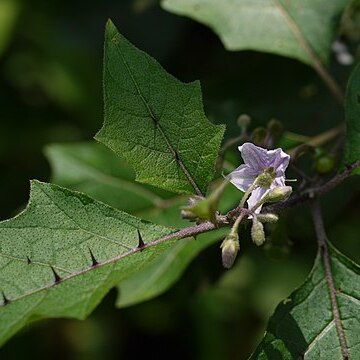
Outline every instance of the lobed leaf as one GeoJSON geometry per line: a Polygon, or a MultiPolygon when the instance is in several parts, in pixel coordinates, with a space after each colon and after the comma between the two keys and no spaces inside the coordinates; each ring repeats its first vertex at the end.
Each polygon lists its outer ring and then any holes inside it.
{"type": "Polygon", "coordinates": [[[105,120],[102,129],[96,134],[95,138],[123,157],[134,167],[138,181],[154,185],[164,189],[179,193],[205,193],[208,184],[214,174],[214,165],[224,131],[224,126],[216,126],[210,123],[205,116],[203,109],[199,81],[188,84],[182,83],[169,74],[152,58],[129,43],[117,30],[110,20],[106,26],[104,64],[104,86],[105,120]]]}
{"type": "Polygon", "coordinates": [[[173,245],[174,241],[162,242],[163,237],[173,231],[168,228],[152,224],[110,207],[86,196],[54,185],[32,181],[30,200],[26,210],[14,218],[0,223],[0,292],[4,295],[0,303],[0,344],[2,344],[25,325],[35,320],[46,317],[71,317],[83,319],[96,307],[106,293],[113,287],[136,272],[158,255],[165,251],[173,245]],[[138,230],[147,245],[140,250],[139,246],[138,230]]]}
{"type": "Polygon", "coordinates": [[[345,0],[334,0],[330,1],[322,0],[233,0],[162,0],[162,6],[165,10],[192,18],[212,28],[219,36],[228,50],[254,50],[272,53],[296,59],[313,66],[316,61],[327,62],[329,57],[330,48],[340,15],[349,1],[345,0]]]}
{"type": "MultiPolygon", "coordinates": [[[[360,158],[360,63],[355,68],[351,76],[347,87],[345,103],[345,112],[347,128],[346,133],[346,137],[343,161],[343,165],[349,165],[359,160],[360,158]]],[[[353,174],[360,174],[360,167],[359,167],[353,171],[353,174]]]]}
{"type": "MultiPolygon", "coordinates": [[[[305,283],[279,305],[270,319],[265,336],[250,359],[333,359],[343,359],[338,335],[334,320],[329,292],[322,260],[318,255],[311,273],[305,283]]],[[[360,267],[344,256],[333,247],[329,246],[331,265],[335,288],[337,291],[336,296],[348,351],[351,359],[360,356],[360,343],[358,334],[360,333],[360,267]]]]}

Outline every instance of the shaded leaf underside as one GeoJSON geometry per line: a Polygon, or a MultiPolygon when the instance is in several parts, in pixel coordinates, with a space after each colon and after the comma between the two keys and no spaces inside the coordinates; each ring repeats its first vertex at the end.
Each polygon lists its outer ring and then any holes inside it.
{"type": "Polygon", "coordinates": [[[299,1],[277,0],[225,0],[221,1],[215,0],[162,0],[162,5],[166,10],[182,15],[188,16],[212,28],[220,37],[227,49],[232,50],[254,50],[268,52],[294,58],[311,65],[319,61],[324,62],[328,61],[330,45],[333,38],[339,16],[347,4],[348,0],[336,0],[332,1],[322,0],[303,0],[299,1]]]}

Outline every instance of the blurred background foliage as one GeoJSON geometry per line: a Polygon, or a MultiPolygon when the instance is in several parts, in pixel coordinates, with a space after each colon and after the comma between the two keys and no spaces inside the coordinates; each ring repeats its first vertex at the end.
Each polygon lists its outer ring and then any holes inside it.
{"type": "MultiPolygon", "coordinates": [[[[338,125],[343,119],[343,110],[334,100],[311,68],[294,60],[250,51],[228,52],[211,30],[193,21],[164,12],[155,0],[80,1],[0,0],[0,161],[1,167],[0,190],[1,203],[0,218],[5,219],[14,215],[26,204],[29,190],[29,179],[50,180],[88,193],[117,207],[167,225],[183,226],[176,208],[187,199],[181,199],[165,214],[130,207],[135,203],[126,199],[126,192],[102,198],[109,189],[98,189],[105,184],[79,169],[78,179],[58,176],[54,161],[52,174],[49,161],[57,148],[50,143],[89,142],[103,123],[102,88],[102,61],[103,33],[106,20],[111,18],[122,34],[138,47],[156,58],[169,72],[182,81],[201,80],[205,109],[209,118],[216,123],[227,123],[226,138],[236,137],[240,131],[235,121],[240,113],[248,113],[253,119],[251,127],[265,126],[271,118],[279,118],[286,130],[301,135],[312,136],[338,125]],[[87,182],[81,179],[82,175],[89,177],[87,182]]],[[[287,212],[280,225],[271,230],[271,237],[264,248],[255,248],[246,234],[242,237],[240,256],[232,270],[224,271],[220,260],[219,243],[213,244],[193,261],[175,286],[157,298],[128,308],[115,309],[116,291],[112,291],[88,320],[82,322],[70,320],[50,320],[30,326],[11,340],[0,352],[3,359],[41,358],[62,359],[137,359],[143,356],[160,359],[245,359],[261,338],[268,319],[278,302],[303,282],[312,265],[316,250],[315,241],[307,206],[287,212]]],[[[355,261],[360,262],[360,244],[358,240],[359,199],[360,189],[358,179],[352,178],[323,199],[326,220],[330,239],[338,248],[355,261]]],[[[359,58],[360,20],[360,1],[355,1],[344,14],[339,35],[357,62],[359,58]]],[[[330,70],[344,88],[352,68],[339,63],[334,53],[330,70]]],[[[228,188],[222,209],[226,210],[238,201],[238,193],[228,188]]],[[[133,172],[118,159],[120,167],[111,175],[133,179],[133,172]]],[[[229,157],[235,166],[239,164],[240,156],[235,152],[229,157]]],[[[311,174],[315,167],[310,160],[306,165],[311,174]]],[[[103,147],[103,159],[113,156],[103,147]]],[[[83,148],[91,144],[77,144],[83,148]]],[[[60,174],[66,175],[66,166],[60,174]]]]}

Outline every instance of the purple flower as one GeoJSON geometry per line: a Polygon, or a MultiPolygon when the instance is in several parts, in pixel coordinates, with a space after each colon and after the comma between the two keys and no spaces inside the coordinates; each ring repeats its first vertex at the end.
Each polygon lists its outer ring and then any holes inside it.
{"type": "MultiPolygon", "coordinates": [[[[262,199],[269,191],[275,187],[285,185],[285,171],[289,163],[290,156],[287,154],[280,148],[273,150],[268,150],[258,147],[251,143],[245,143],[241,146],[239,146],[239,150],[244,161],[244,164],[240,166],[228,175],[226,177],[229,181],[239,189],[244,192],[252,185],[257,177],[265,172],[272,174],[270,185],[268,186],[262,184],[255,187],[247,201],[249,209],[250,209],[262,199]]],[[[261,209],[261,206],[254,212],[259,213],[261,209]]]]}

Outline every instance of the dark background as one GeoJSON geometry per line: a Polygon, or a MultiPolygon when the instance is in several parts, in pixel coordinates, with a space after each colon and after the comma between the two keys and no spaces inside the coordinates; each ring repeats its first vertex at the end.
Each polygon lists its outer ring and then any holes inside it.
{"type": "MultiPolygon", "coordinates": [[[[205,110],[211,121],[227,124],[227,137],[236,136],[238,114],[249,113],[253,119],[252,127],[265,124],[274,117],[280,120],[288,131],[312,136],[337,125],[344,119],[343,110],[333,99],[312,69],[294,60],[253,52],[227,52],[212,30],[190,20],[167,13],[154,1],[41,1],[7,1],[9,9],[0,9],[9,19],[12,13],[15,19],[7,37],[0,31],[0,200],[0,219],[6,219],[16,214],[27,202],[30,178],[49,182],[51,171],[43,152],[44,146],[49,143],[91,140],[103,122],[102,85],[102,60],[103,34],[106,21],[111,18],[122,34],[138,47],[156,58],[166,70],[184,82],[200,79],[202,85],[205,110]]],[[[71,320],[47,320],[28,327],[8,342],[0,352],[1,359],[41,358],[64,359],[137,359],[143,356],[159,359],[245,359],[260,339],[269,316],[278,302],[303,281],[312,264],[316,249],[308,211],[305,206],[288,214],[286,242],[279,261],[274,261],[266,252],[249,245],[244,246],[245,256],[237,277],[224,274],[219,258],[218,245],[211,247],[195,260],[178,283],[164,295],[140,305],[121,310],[113,308],[116,294],[113,290],[89,319],[83,322],[71,320]],[[289,272],[288,280],[283,283],[284,269],[289,272]]],[[[360,214],[358,181],[351,179],[325,198],[326,208],[325,214],[331,240],[346,254],[358,261],[353,254],[359,254],[357,223],[360,214]]],[[[352,68],[339,65],[332,57],[331,70],[344,88],[352,68]]],[[[342,35],[356,55],[356,28],[342,35]]]]}

